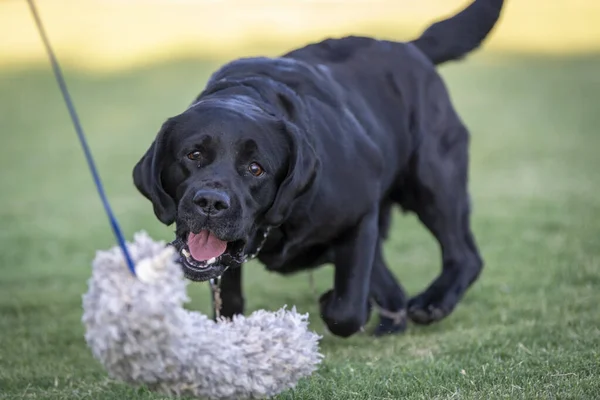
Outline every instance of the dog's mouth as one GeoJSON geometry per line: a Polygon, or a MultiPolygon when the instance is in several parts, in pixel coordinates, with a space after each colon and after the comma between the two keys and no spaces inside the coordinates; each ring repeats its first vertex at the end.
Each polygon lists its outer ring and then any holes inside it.
{"type": "Polygon", "coordinates": [[[244,240],[237,240],[228,242],[219,238],[213,233],[207,230],[203,230],[197,233],[190,232],[186,235],[177,238],[172,244],[178,249],[180,257],[179,260],[183,268],[184,274],[188,279],[195,281],[206,281],[219,277],[229,268],[239,267],[243,263],[245,242],[244,240]]]}

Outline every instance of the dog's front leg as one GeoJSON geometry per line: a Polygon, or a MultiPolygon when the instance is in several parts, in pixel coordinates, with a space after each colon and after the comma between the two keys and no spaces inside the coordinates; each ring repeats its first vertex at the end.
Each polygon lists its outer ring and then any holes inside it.
{"type": "Polygon", "coordinates": [[[374,209],[362,218],[358,225],[340,239],[335,248],[335,257],[334,261],[335,267],[334,288],[321,296],[320,301],[321,315],[331,333],[343,337],[348,337],[359,331],[368,320],[369,312],[369,305],[368,300],[371,274],[373,266],[378,238],[378,210],[374,209]]]}

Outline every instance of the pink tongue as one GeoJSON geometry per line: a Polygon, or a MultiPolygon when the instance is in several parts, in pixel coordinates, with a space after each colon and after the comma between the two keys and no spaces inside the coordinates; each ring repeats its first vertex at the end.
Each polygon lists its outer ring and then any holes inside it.
{"type": "Polygon", "coordinates": [[[227,242],[222,241],[206,230],[204,230],[197,234],[190,233],[188,237],[188,247],[193,258],[198,261],[205,261],[219,256],[225,252],[227,246],[227,242]]]}

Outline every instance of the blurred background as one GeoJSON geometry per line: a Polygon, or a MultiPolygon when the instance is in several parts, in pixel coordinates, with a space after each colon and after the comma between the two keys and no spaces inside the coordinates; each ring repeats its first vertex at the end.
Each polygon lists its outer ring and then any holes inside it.
{"type": "MultiPolygon", "coordinates": [[[[592,363],[590,350],[600,342],[599,332],[586,330],[600,324],[597,308],[600,279],[600,161],[600,0],[507,0],[501,19],[481,49],[463,61],[440,67],[458,112],[471,130],[471,191],[474,201],[473,226],[488,268],[452,316],[431,330],[411,331],[411,345],[427,347],[431,339],[460,350],[477,339],[481,358],[489,354],[490,368],[501,368],[495,350],[502,347],[507,360],[513,356],[512,340],[527,343],[547,336],[555,343],[571,343],[564,356],[592,363]]],[[[240,56],[275,55],[323,38],[355,34],[394,40],[410,40],[431,23],[468,5],[469,0],[38,0],[39,11],[57,54],[114,209],[128,238],[142,228],[158,239],[171,240],[173,228],[162,226],[154,217],[150,203],[135,191],[130,170],[150,145],[163,120],[184,110],[219,64],[240,56]]],[[[7,387],[15,393],[41,393],[66,375],[77,388],[103,376],[87,351],[82,338],[80,296],[85,290],[94,251],[114,246],[114,240],[25,0],[0,0],[0,392],[7,387]]],[[[385,249],[390,265],[411,295],[423,289],[439,271],[439,254],[436,243],[413,216],[397,216],[393,234],[385,249]]],[[[314,329],[322,330],[316,302],[304,275],[284,278],[269,274],[253,263],[244,268],[249,309],[275,309],[287,303],[310,313],[314,329]]],[[[373,343],[350,354],[344,346],[369,339],[355,338],[343,345],[324,339],[328,365],[343,365],[378,349],[373,343]]],[[[192,307],[207,312],[210,307],[206,285],[191,286],[192,307]]],[[[424,352],[398,349],[417,375],[424,352]]],[[[316,272],[317,291],[322,292],[331,286],[331,268],[316,272]]],[[[548,353],[545,368],[567,362],[548,353]]],[[[445,364],[422,365],[433,376],[445,364]]],[[[400,377],[398,387],[409,388],[417,383],[400,377]]],[[[462,368],[470,359],[455,359],[462,368]]],[[[324,374],[336,375],[334,367],[324,374]]]]}
{"type": "MultiPolygon", "coordinates": [[[[350,33],[405,40],[417,34],[432,20],[454,12],[470,2],[462,0],[209,0],[37,0],[54,45],[64,61],[76,67],[103,71],[127,68],[179,57],[227,58],[260,54],[273,54],[328,36],[338,36],[350,33]]],[[[600,47],[600,3],[593,0],[507,0],[503,20],[485,47],[486,51],[503,52],[570,54],[597,51],[600,47]]],[[[24,1],[5,0],[0,3],[0,34],[3,39],[0,49],[0,61],[2,66],[45,61],[37,34],[34,30],[24,1]]]]}

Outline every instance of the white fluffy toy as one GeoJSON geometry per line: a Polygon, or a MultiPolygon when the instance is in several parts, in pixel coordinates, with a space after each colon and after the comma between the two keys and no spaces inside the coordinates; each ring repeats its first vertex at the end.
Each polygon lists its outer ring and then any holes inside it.
{"type": "Polygon", "coordinates": [[[283,308],[276,312],[256,311],[247,317],[241,316],[216,322],[202,314],[184,309],[183,304],[189,300],[186,291],[187,282],[180,267],[175,261],[175,250],[161,242],[153,241],[145,232],[139,232],[127,247],[136,266],[136,277],[129,272],[121,250],[118,246],[106,251],[99,251],[93,262],[93,270],[87,293],[83,297],[85,339],[94,356],[104,367],[112,378],[134,385],[142,385],[167,395],[192,396],[210,399],[250,399],[270,397],[295,386],[300,379],[313,373],[322,359],[318,346],[320,336],[308,330],[308,316],[283,308]]]}

